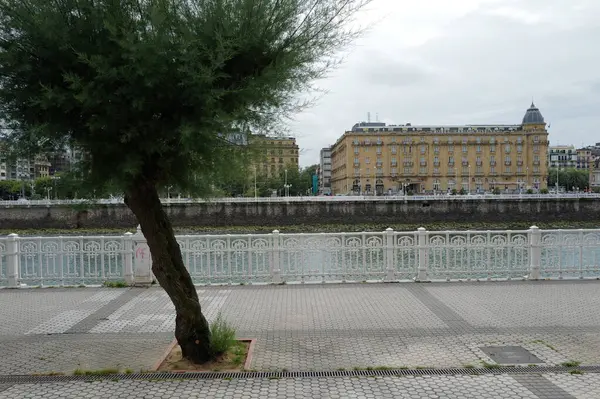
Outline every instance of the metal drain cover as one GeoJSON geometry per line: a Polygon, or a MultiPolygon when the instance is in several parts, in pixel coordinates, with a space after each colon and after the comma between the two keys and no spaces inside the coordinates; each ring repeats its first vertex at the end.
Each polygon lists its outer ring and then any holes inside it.
{"type": "Polygon", "coordinates": [[[545,363],[527,350],[520,346],[487,346],[480,348],[482,351],[498,364],[530,364],[545,363]]]}

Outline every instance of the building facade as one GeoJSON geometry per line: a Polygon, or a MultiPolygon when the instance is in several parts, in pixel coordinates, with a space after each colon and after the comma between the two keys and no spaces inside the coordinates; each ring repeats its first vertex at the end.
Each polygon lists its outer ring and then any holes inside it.
{"type": "Polygon", "coordinates": [[[274,137],[263,135],[254,135],[252,138],[252,145],[258,154],[257,160],[255,164],[258,174],[268,177],[276,176],[287,168],[299,168],[299,148],[294,137],[274,137]]]}
{"type": "Polygon", "coordinates": [[[600,189],[600,157],[596,157],[590,164],[590,166],[589,185],[591,189],[600,189]]]}
{"type": "Polygon", "coordinates": [[[577,149],[577,169],[587,170],[590,169],[592,163],[594,159],[593,155],[592,154],[592,150],[588,148],[579,148],[581,149],[577,149]]]}
{"type": "Polygon", "coordinates": [[[331,147],[321,148],[320,155],[320,162],[318,171],[319,185],[319,193],[325,195],[331,195],[331,171],[332,167],[331,152],[331,147]]]}
{"type": "Polygon", "coordinates": [[[548,149],[548,157],[549,167],[552,168],[566,169],[567,168],[577,168],[578,162],[578,152],[573,145],[558,145],[554,146],[550,146],[548,149]]]}
{"type": "Polygon", "coordinates": [[[332,190],[334,194],[378,195],[412,193],[425,193],[440,194],[456,191],[477,192],[481,193],[498,189],[503,192],[517,192],[530,189],[537,190],[546,188],[548,169],[547,157],[548,151],[548,132],[541,112],[533,103],[526,113],[520,125],[387,125],[381,122],[373,123],[364,122],[355,124],[351,130],[344,133],[332,147],[332,190]]]}

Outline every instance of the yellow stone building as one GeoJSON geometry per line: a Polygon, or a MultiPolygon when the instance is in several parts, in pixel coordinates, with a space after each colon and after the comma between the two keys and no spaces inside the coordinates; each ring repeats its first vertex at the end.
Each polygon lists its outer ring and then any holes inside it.
{"type": "Polygon", "coordinates": [[[547,155],[549,141],[544,118],[533,102],[519,125],[389,125],[379,122],[363,122],[355,124],[351,130],[344,133],[332,147],[332,190],[334,194],[373,195],[416,193],[443,194],[455,190],[476,193],[488,192],[498,189],[502,192],[513,193],[531,189],[535,191],[546,188],[548,168],[547,155]]]}
{"type": "Polygon", "coordinates": [[[263,176],[270,177],[277,175],[287,168],[299,168],[299,148],[294,137],[274,137],[263,135],[254,135],[252,145],[257,152],[258,158],[256,164],[258,174],[263,176]]]}

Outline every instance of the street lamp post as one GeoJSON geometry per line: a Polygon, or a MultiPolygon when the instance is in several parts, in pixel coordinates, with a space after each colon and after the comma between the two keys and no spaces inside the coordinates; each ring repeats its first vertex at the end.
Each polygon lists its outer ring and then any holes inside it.
{"type": "Polygon", "coordinates": [[[52,187],[48,187],[46,188],[47,192],[47,200],[50,201],[50,192],[52,191],[52,187]]]}
{"type": "Polygon", "coordinates": [[[285,172],[285,180],[284,184],[285,194],[286,197],[289,197],[289,188],[293,186],[292,185],[287,183],[287,169],[283,172],[285,172]]]}
{"type": "Polygon", "coordinates": [[[466,194],[470,194],[471,192],[471,166],[472,165],[468,164],[468,193],[466,194]]]}
{"type": "Polygon", "coordinates": [[[254,165],[254,193],[255,201],[257,201],[257,172],[256,165],[254,165]]]}

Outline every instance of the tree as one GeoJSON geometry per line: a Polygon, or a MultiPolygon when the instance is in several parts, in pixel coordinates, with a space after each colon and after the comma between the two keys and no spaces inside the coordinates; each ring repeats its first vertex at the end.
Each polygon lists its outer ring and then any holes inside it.
{"type": "Polygon", "coordinates": [[[174,304],[176,312],[175,335],[185,358],[200,364],[217,356],[212,346],[209,326],[201,310],[197,293],[185,265],[170,222],[160,202],[158,191],[172,184],[184,191],[199,190],[212,186],[215,172],[224,169],[237,150],[224,138],[231,132],[255,129],[274,129],[284,118],[307,103],[299,102],[299,94],[311,89],[311,82],[323,77],[336,64],[335,53],[354,38],[358,32],[348,27],[352,17],[368,0],[0,0],[0,120],[6,121],[11,141],[25,152],[34,153],[41,148],[79,148],[85,153],[82,177],[99,189],[111,185],[121,188],[127,205],[137,217],[151,252],[153,273],[174,304]]]}
{"type": "MultiPolygon", "coordinates": [[[[571,191],[574,189],[585,190],[589,185],[589,170],[580,170],[572,168],[566,169],[558,170],[558,182],[560,187],[564,187],[566,191],[571,191]]],[[[557,180],[557,169],[554,168],[549,170],[547,181],[549,188],[555,188],[557,180]]]]}

